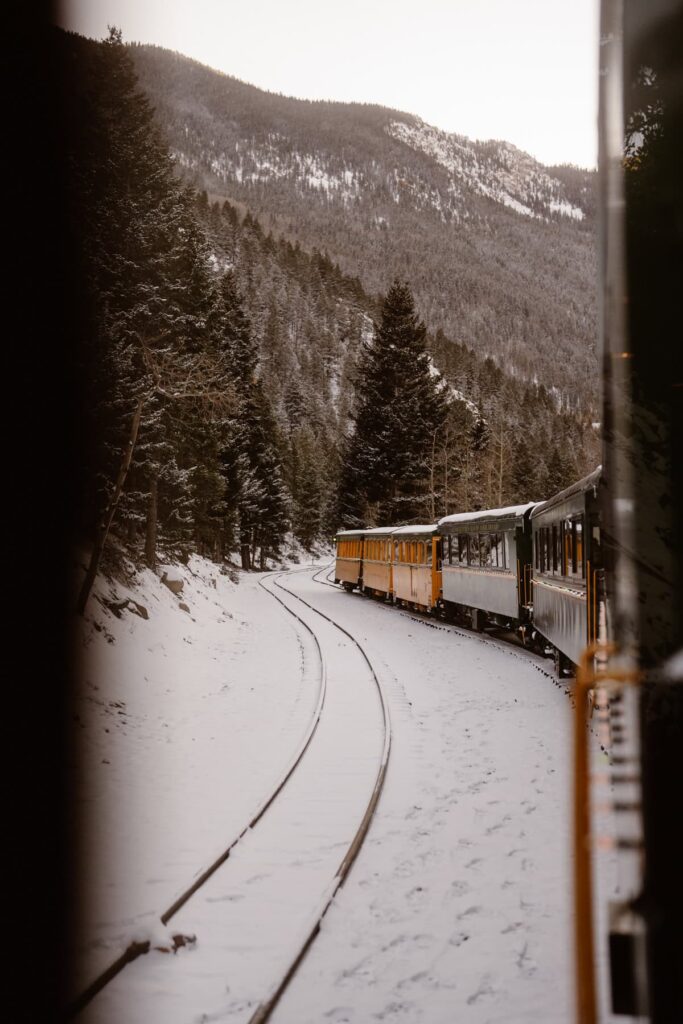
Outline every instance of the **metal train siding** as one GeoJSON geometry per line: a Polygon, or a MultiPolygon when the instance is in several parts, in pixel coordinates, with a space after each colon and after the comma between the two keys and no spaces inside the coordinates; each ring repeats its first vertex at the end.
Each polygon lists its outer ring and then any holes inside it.
{"type": "Polygon", "coordinates": [[[469,617],[473,627],[478,630],[489,624],[512,628],[524,627],[530,621],[531,601],[531,538],[530,515],[535,503],[449,516],[439,520],[438,529],[444,540],[443,589],[444,611],[469,617]]]}
{"type": "Polygon", "coordinates": [[[601,518],[598,497],[601,475],[601,468],[534,509],[531,514],[534,551],[533,576],[533,625],[561,654],[559,669],[565,659],[578,665],[582,652],[588,644],[604,637],[602,545],[601,540],[601,518]]]}

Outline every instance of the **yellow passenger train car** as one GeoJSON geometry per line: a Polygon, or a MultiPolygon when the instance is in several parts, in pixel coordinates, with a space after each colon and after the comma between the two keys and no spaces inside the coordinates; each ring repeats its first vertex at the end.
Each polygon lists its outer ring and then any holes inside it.
{"type": "Polygon", "coordinates": [[[387,527],[364,530],[363,541],[362,591],[374,597],[387,600],[392,598],[393,590],[393,549],[392,534],[395,527],[387,527]]]}
{"type": "Polygon", "coordinates": [[[362,576],[363,538],[365,531],[361,530],[338,531],[336,539],[335,584],[341,584],[346,590],[351,591],[361,585],[362,576]]]}
{"type": "Polygon", "coordinates": [[[429,612],[439,606],[442,594],[442,538],[438,535],[435,525],[414,525],[397,528],[392,532],[393,552],[393,600],[398,604],[429,612]]]}

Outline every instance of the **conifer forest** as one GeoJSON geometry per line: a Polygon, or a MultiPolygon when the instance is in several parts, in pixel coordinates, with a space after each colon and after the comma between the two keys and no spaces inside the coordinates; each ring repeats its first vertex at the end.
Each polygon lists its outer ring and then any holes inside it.
{"type": "MultiPolygon", "coordinates": [[[[73,370],[86,383],[80,413],[86,452],[78,531],[93,547],[79,602],[83,608],[100,562],[114,548],[153,568],[163,551],[185,559],[191,552],[261,570],[294,539],[306,550],[331,540],[339,526],[429,522],[453,512],[544,499],[595,467],[598,450],[595,391],[575,384],[594,373],[582,341],[595,314],[582,280],[592,269],[593,198],[588,173],[569,167],[536,171],[536,209],[542,209],[545,179],[581,217],[527,217],[475,192],[468,210],[435,213],[426,184],[406,214],[398,201],[393,226],[384,215],[387,184],[374,210],[328,186],[295,190],[296,177],[230,174],[202,137],[200,110],[215,112],[220,75],[202,109],[200,88],[209,71],[166,51],[125,45],[118,28],[99,44],[55,29],[52,42],[61,69],[67,111],[68,211],[84,284],[73,370]],[[568,293],[572,321],[562,325],[550,285],[520,297],[519,277],[533,276],[540,261],[568,293]],[[184,124],[173,102],[180,78],[191,87],[184,124]],[[434,247],[439,273],[424,275],[424,245],[434,247]],[[454,301],[450,301],[438,278],[446,273],[454,301]],[[572,252],[581,254],[577,270],[568,270],[572,252]],[[469,268],[462,251],[478,250],[469,268]],[[499,238],[501,248],[493,254],[491,236],[499,238]]],[[[283,100],[223,77],[226,103],[238,102],[231,130],[244,136],[221,140],[256,165],[259,147],[279,145],[267,122],[268,110],[283,100]]],[[[314,138],[315,104],[287,100],[304,110],[289,141],[288,167],[318,146],[353,192],[362,172],[341,170],[341,161],[370,159],[356,147],[333,154],[330,133],[314,138]]],[[[396,112],[340,104],[335,117],[374,123],[396,112]]],[[[383,132],[389,163],[393,148],[408,146],[383,132]]],[[[419,172],[412,152],[413,186],[419,172]]],[[[489,154],[489,169],[503,158],[489,154]]]]}

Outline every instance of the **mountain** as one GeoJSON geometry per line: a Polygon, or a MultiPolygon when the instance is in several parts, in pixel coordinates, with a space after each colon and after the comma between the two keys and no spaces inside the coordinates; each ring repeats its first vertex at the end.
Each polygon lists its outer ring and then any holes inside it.
{"type": "Polygon", "coordinates": [[[598,402],[594,173],[570,166],[545,167],[507,142],[478,142],[431,127],[415,116],[375,105],[304,101],[268,93],[156,46],[130,46],[140,83],[151,100],[180,173],[213,199],[226,200],[257,217],[263,228],[308,250],[324,252],[343,273],[359,279],[366,293],[384,294],[396,274],[408,280],[427,328],[467,347],[483,359],[490,356],[507,375],[542,384],[556,395],[558,406],[591,414],[598,402]]]}

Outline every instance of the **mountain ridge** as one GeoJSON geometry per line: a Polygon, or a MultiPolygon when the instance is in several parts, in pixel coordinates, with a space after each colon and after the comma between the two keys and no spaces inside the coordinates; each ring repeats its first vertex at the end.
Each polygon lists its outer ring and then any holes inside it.
{"type": "Polygon", "coordinates": [[[476,143],[429,126],[416,116],[379,105],[296,99],[264,90],[165,49],[137,44],[129,47],[141,84],[153,104],[180,174],[196,187],[249,208],[268,230],[275,230],[309,250],[325,252],[347,274],[358,275],[368,293],[382,295],[395,275],[410,281],[420,314],[432,332],[439,331],[494,360],[508,372],[558,388],[566,405],[584,410],[594,408],[597,400],[594,173],[570,167],[547,168],[509,143],[476,143]],[[441,162],[424,149],[428,142],[439,150],[441,162]]]}

